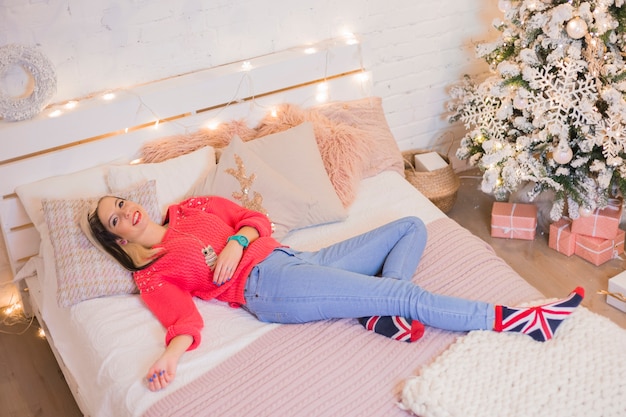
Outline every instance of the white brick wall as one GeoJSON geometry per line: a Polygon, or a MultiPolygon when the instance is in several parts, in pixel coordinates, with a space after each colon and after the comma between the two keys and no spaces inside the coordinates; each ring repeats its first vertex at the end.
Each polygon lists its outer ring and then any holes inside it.
{"type": "Polygon", "coordinates": [[[484,0],[297,0],[193,0],[187,1],[153,0],[112,1],[106,0],[3,0],[0,4],[0,44],[12,43],[39,44],[56,66],[59,86],[55,101],[84,96],[92,92],[132,85],[264,54],[306,43],[338,36],[346,29],[362,36],[364,65],[374,73],[374,94],[382,96],[391,126],[402,149],[432,146],[444,131],[457,130],[443,119],[446,88],[464,73],[484,71],[486,66],[474,58],[472,42],[495,36],[490,21],[500,14],[494,1],[484,0]]]}
{"type": "Polygon", "coordinates": [[[346,30],[361,35],[364,65],[374,74],[373,94],[382,97],[389,122],[401,149],[430,148],[447,151],[449,142],[439,143],[445,132],[453,132],[456,142],[462,136],[462,127],[449,125],[445,119],[446,88],[464,74],[486,71],[485,65],[474,57],[473,42],[496,37],[490,21],[501,15],[495,1],[485,0],[264,0],[130,0],[113,2],[108,0],[0,0],[0,45],[11,43],[38,44],[56,66],[58,89],[54,102],[87,95],[93,92],[123,87],[265,54],[303,44],[339,36],[346,30]]]}

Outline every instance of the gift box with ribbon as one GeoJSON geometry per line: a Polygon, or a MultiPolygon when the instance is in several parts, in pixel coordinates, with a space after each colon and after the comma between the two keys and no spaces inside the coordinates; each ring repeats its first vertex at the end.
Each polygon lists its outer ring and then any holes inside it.
{"type": "Polygon", "coordinates": [[[597,266],[606,262],[624,253],[624,244],[625,232],[622,230],[618,230],[616,237],[612,239],[607,239],[582,235],[576,236],[575,250],[575,254],[592,263],[597,266]]]}
{"type": "Polygon", "coordinates": [[[572,220],[567,217],[563,217],[556,222],[551,224],[549,230],[549,238],[548,243],[550,248],[554,249],[563,254],[570,256],[575,253],[576,235],[571,230],[572,220]]]}
{"type": "Polygon", "coordinates": [[[613,239],[617,234],[622,213],[622,199],[611,199],[606,207],[602,209],[596,209],[592,215],[584,217],[582,216],[572,221],[572,232],[578,235],[583,235],[608,239],[613,239]]]}
{"type": "Polygon", "coordinates": [[[535,205],[531,204],[516,203],[494,202],[492,209],[491,220],[491,237],[515,239],[533,240],[535,236],[537,224],[537,209],[535,205]]]}
{"type": "Polygon", "coordinates": [[[624,271],[613,277],[608,280],[608,291],[599,291],[599,293],[607,295],[606,301],[608,304],[622,311],[626,312],[626,271],[624,271]]]}

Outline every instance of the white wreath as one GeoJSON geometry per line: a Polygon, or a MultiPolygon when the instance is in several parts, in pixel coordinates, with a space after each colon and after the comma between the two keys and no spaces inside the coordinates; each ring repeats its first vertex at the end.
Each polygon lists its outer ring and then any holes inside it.
{"type": "Polygon", "coordinates": [[[4,78],[10,68],[17,65],[22,67],[34,79],[34,87],[30,95],[23,97],[10,96],[0,88],[0,117],[12,121],[18,121],[34,117],[49,103],[56,91],[56,75],[52,65],[48,58],[35,48],[22,45],[11,44],[0,47],[0,80],[4,78]]]}

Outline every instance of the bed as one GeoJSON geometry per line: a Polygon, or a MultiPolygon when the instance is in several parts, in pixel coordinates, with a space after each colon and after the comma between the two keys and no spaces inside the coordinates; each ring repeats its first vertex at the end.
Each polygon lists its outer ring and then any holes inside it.
{"type": "MultiPolygon", "coordinates": [[[[152,209],[154,218],[162,215],[166,205],[187,195],[209,192],[261,204],[274,223],[280,240],[296,249],[313,250],[403,216],[417,215],[427,224],[430,240],[413,280],[431,291],[514,305],[543,297],[496,255],[490,247],[453,221],[405,180],[403,160],[385,119],[380,98],[371,96],[371,76],[362,66],[360,45],[342,40],[331,40],[144,85],[111,92],[116,97],[88,96],[70,110],[65,102],[51,107],[32,120],[16,123],[0,122],[1,136],[19,138],[11,149],[4,149],[0,163],[2,230],[13,271],[28,310],[37,317],[81,411],[87,416],[188,416],[192,415],[253,416],[405,416],[409,414],[405,384],[425,366],[429,366],[466,335],[429,328],[416,343],[398,342],[365,330],[356,320],[338,320],[300,325],[278,325],[258,322],[243,310],[214,302],[196,301],[205,321],[201,346],[183,356],[175,382],[164,391],[150,393],[141,377],[163,348],[164,330],[144,306],[129,279],[104,261],[83,254],[74,216],[89,199],[111,191],[137,197],[152,209]]],[[[426,407],[422,415],[435,415],[426,407]]]]}

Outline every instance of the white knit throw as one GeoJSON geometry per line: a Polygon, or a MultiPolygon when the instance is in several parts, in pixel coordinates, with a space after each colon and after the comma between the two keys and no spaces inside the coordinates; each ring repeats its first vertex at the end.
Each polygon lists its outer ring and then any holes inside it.
{"type": "Polygon", "coordinates": [[[431,364],[421,369],[419,376],[407,379],[402,395],[402,407],[422,417],[483,417],[487,416],[508,417],[536,416],[565,417],[613,417],[626,416],[626,331],[604,317],[579,307],[558,329],[553,339],[547,342],[537,342],[525,335],[484,331],[476,331],[460,338],[431,364]]]}

